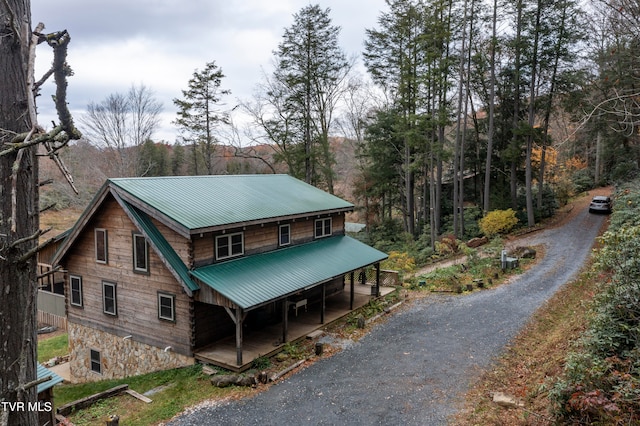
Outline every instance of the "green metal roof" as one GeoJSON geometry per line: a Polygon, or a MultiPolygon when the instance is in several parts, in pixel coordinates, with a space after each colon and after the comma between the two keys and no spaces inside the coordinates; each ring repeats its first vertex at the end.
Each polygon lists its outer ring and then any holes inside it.
{"type": "Polygon", "coordinates": [[[51,376],[50,380],[37,384],[37,393],[42,392],[54,386],[59,383],[63,382],[63,378],[58,375],[54,372],[46,368],[38,362],[37,365],[37,380],[43,379],[49,376],[51,376]]]}
{"type": "Polygon", "coordinates": [[[287,175],[215,175],[210,176],[157,177],[149,178],[125,178],[111,179],[109,183],[131,196],[126,198],[134,204],[143,203],[165,215],[191,231],[224,225],[248,222],[264,219],[298,215],[316,212],[342,210],[347,211],[353,209],[352,204],[292,177],[287,175]]]}
{"type": "Polygon", "coordinates": [[[243,309],[248,309],[316,285],[355,270],[378,262],[387,258],[386,254],[347,236],[337,236],[261,254],[236,259],[195,269],[190,273],[195,277],[243,309]]]}
{"type": "Polygon", "coordinates": [[[151,219],[143,212],[123,201],[122,205],[126,208],[141,229],[141,230],[150,241],[151,244],[167,262],[169,267],[179,280],[191,291],[199,290],[199,286],[195,283],[189,274],[188,269],[182,260],[153,223],[151,219]]]}

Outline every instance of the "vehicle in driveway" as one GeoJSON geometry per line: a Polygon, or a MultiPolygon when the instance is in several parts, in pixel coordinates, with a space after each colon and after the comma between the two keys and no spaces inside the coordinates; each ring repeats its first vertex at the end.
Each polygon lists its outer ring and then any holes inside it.
{"type": "Polygon", "coordinates": [[[611,213],[612,205],[610,197],[606,196],[594,196],[589,206],[589,213],[611,213]]]}

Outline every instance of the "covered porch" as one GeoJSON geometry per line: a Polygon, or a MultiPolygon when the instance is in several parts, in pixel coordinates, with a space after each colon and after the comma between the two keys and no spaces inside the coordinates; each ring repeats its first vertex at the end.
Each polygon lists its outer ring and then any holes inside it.
{"type": "MultiPolygon", "coordinates": [[[[391,292],[394,288],[381,288],[380,263],[387,255],[352,238],[344,236],[337,236],[269,252],[211,265],[190,272],[203,285],[196,297],[197,301],[223,309],[232,321],[235,334],[226,333],[194,348],[194,358],[235,371],[242,371],[250,367],[254,359],[278,352],[284,344],[304,336],[330,322],[369,302],[372,298],[391,292]],[[366,278],[366,269],[371,267],[375,269],[372,281],[366,278]],[[256,321],[255,316],[261,311],[267,311],[266,319],[256,321]],[[251,327],[252,323],[258,323],[259,327],[251,327]]],[[[208,330],[213,337],[215,330],[208,330]]]]}
{"type": "MultiPolygon", "coordinates": [[[[281,351],[286,342],[282,342],[282,323],[277,323],[258,330],[248,330],[243,334],[242,357],[244,361],[240,366],[237,362],[237,348],[235,336],[230,336],[199,349],[193,354],[196,360],[215,365],[233,371],[240,372],[250,368],[255,359],[264,356],[268,357],[281,351]]],[[[308,335],[347,315],[354,310],[363,306],[377,297],[371,295],[373,286],[368,284],[356,283],[354,287],[354,296],[352,305],[348,283],[343,291],[327,297],[325,302],[324,323],[321,323],[321,303],[313,303],[300,306],[296,311],[291,303],[287,313],[288,342],[295,341],[308,335]]],[[[379,291],[379,297],[383,297],[395,290],[395,288],[380,286],[379,291]]]]}

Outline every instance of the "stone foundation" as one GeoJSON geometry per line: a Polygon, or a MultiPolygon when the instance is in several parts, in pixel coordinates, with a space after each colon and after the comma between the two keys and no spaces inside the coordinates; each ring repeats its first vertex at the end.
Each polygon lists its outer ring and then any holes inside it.
{"type": "Polygon", "coordinates": [[[78,383],[120,378],[187,366],[194,364],[194,359],[174,352],[170,349],[159,348],[137,342],[133,339],[124,339],[109,333],[71,323],[68,323],[68,332],[70,356],[69,364],[72,383],[78,383]],[[102,370],[100,374],[91,370],[91,350],[95,350],[100,352],[102,370]]]}

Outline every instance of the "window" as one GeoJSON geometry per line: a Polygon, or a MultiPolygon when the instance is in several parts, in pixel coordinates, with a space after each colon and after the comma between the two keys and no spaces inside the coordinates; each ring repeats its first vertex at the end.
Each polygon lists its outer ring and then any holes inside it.
{"type": "Polygon", "coordinates": [[[82,277],[73,275],[70,275],[70,305],[82,307],[83,305],[82,282],[82,277]]]}
{"type": "Polygon", "coordinates": [[[331,218],[325,218],[321,219],[317,219],[315,222],[315,238],[319,238],[324,237],[331,235],[332,231],[332,222],[331,218]]]}
{"type": "Polygon", "coordinates": [[[107,230],[98,228],[95,228],[95,244],[96,262],[101,263],[108,263],[107,230]]]}
{"type": "Polygon", "coordinates": [[[148,245],[146,239],[142,234],[134,233],[133,236],[133,252],[134,272],[147,273],[149,272],[148,253],[148,245]]]}
{"type": "Polygon", "coordinates": [[[163,320],[171,321],[175,321],[175,295],[166,293],[158,292],[158,317],[163,320]]]}
{"type": "Polygon", "coordinates": [[[242,255],[244,251],[243,236],[242,232],[237,233],[219,236],[216,237],[216,257],[218,260],[232,257],[242,255]]]}
{"type": "Polygon", "coordinates": [[[286,225],[281,225],[279,228],[279,246],[285,246],[290,244],[291,234],[290,236],[291,229],[289,224],[284,224],[286,225]]]}
{"type": "Polygon", "coordinates": [[[116,283],[106,282],[108,281],[103,281],[102,285],[103,287],[103,312],[110,315],[117,315],[116,287],[116,283]]]}
{"type": "Polygon", "coordinates": [[[101,363],[101,356],[100,352],[92,349],[90,351],[90,360],[91,370],[99,374],[102,374],[101,363]]]}

